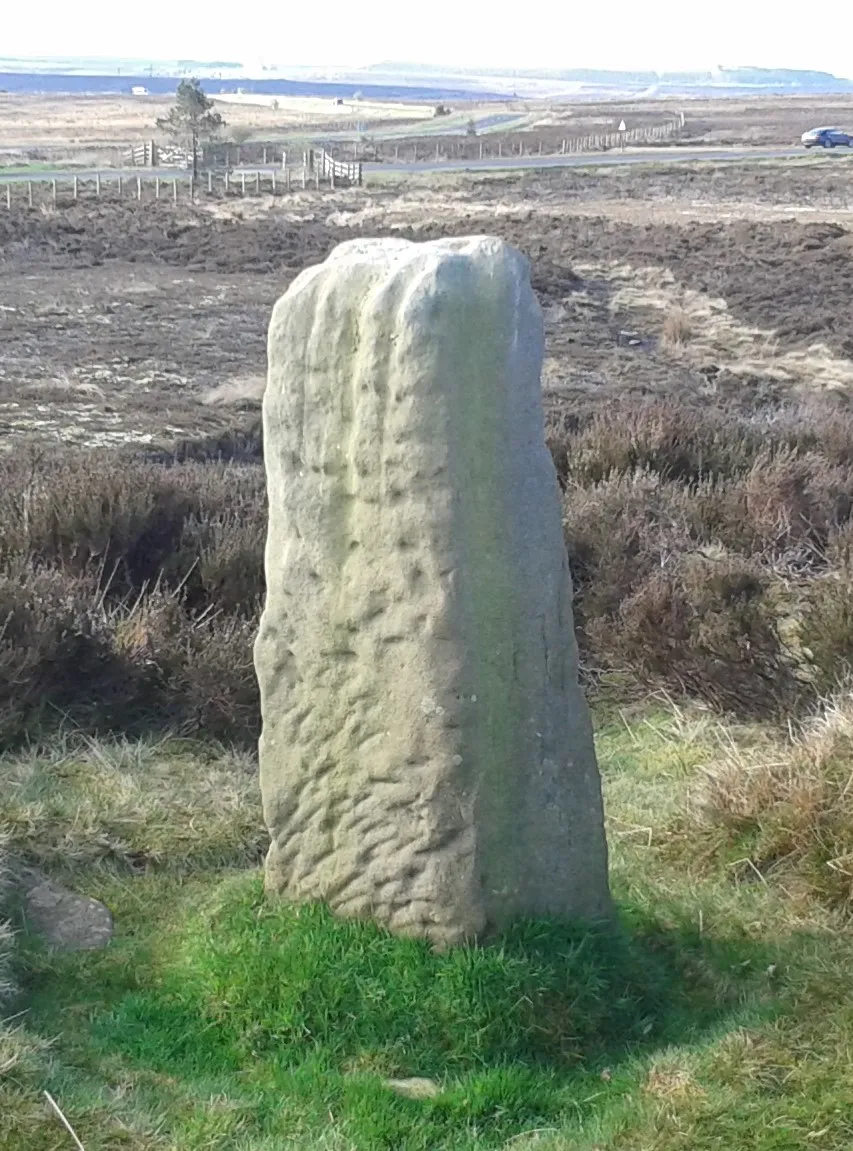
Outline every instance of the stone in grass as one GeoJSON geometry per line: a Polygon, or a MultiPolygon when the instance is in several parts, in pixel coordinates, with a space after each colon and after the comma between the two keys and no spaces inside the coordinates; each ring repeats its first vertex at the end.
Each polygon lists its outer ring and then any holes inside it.
{"type": "Polygon", "coordinates": [[[266,554],[267,599],[254,654],[262,698],[261,785],[271,844],[266,867],[267,890],[295,900],[325,900],[339,915],[372,917],[393,931],[447,945],[493,934],[517,916],[600,917],[610,911],[600,785],[587,706],[579,686],[571,588],[555,469],[544,439],[540,378],[544,345],[542,313],[530,285],[528,261],[501,240],[480,237],[415,244],[395,238],[341,244],[325,263],[301,274],[275,308],[269,334],[269,377],[264,399],[264,439],[270,515],[266,554]]]}
{"type": "Polygon", "coordinates": [[[113,920],[109,909],[96,899],[78,894],[65,888],[51,879],[31,872],[25,883],[23,905],[27,923],[49,945],[61,950],[72,951],[104,948],[109,943],[113,932],[113,920]]]}

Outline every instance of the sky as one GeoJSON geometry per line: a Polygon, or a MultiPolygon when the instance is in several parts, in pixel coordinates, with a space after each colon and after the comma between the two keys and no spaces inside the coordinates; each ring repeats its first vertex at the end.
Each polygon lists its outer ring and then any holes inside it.
{"type": "Polygon", "coordinates": [[[365,65],[385,60],[491,67],[581,67],[669,71],[745,65],[818,69],[853,79],[853,4],[848,0],[814,0],[803,6],[772,0],[527,0],[316,0],[312,3],[246,0],[239,5],[213,0],[206,4],[156,0],[130,3],[107,0],[42,0],[4,5],[0,51],[3,56],[117,56],[159,60],[181,58],[238,60],[245,64],[365,65]]]}

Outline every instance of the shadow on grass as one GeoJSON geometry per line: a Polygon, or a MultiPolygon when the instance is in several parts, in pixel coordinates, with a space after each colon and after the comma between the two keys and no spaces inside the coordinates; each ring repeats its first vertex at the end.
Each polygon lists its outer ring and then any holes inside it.
{"type": "MultiPolygon", "coordinates": [[[[518,924],[496,944],[435,953],[422,942],[394,938],[367,922],[340,922],[319,906],[296,907],[266,902],[259,877],[223,883],[205,909],[175,921],[173,942],[144,951],[127,939],[100,955],[40,959],[33,951],[32,1018],[46,1031],[68,1010],[87,1019],[86,1063],[168,1076],[203,1111],[212,1093],[229,1099],[259,1140],[322,1131],[337,1123],[358,1149],[494,1147],[533,1127],[570,1127],[619,1103],[636,1084],[636,1059],[671,1044],[690,1045],[746,1009],[771,1014],[776,1008],[765,970],[779,955],[747,938],[713,939],[687,927],[666,927],[642,913],[625,912],[621,926],[604,930],[541,921],[518,924]],[[440,1090],[433,1099],[409,1099],[388,1090],[384,1078],[430,1077],[440,1090]]],[[[171,1135],[187,1148],[196,1146],[177,1113],[171,1135]]]]}

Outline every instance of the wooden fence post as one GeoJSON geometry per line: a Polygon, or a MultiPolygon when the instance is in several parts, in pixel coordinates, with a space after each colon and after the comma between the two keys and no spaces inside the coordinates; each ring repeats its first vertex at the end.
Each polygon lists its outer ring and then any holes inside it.
{"type": "Polygon", "coordinates": [[[155,176],[155,199],[160,200],[160,180],[159,176],[155,176]]]}
{"type": "Polygon", "coordinates": [[[290,173],[288,169],[285,169],[285,190],[288,194],[290,191],[290,173]]]}
{"type": "Polygon", "coordinates": [[[394,161],[397,162],[399,158],[399,144],[395,144],[394,151],[394,161]]]}
{"type": "Polygon", "coordinates": [[[27,184],[28,196],[28,203],[29,207],[33,207],[33,193],[32,182],[28,180],[27,184]]]}
{"type": "Polygon", "coordinates": [[[330,166],[330,187],[333,191],[335,188],[335,174],[334,161],[330,166]]]}
{"type": "Polygon", "coordinates": [[[438,142],[437,141],[435,148],[435,161],[439,161],[440,156],[439,154],[440,146],[438,142]]]}
{"type": "Polygon", "coordinates": [[[275,168],[271,168],[271,190],[274,197],[276,194],[276,172],[275,168]]]}
{"type": "Polygon", "coordinates": [[[283,171],[286,171],[287,167],[287,154],[286,150],[283,150],[282,155],[281,166],[283,171]]]}
{"type": "Polygon", "coordinates": [[[245,197],[246,191],[246,176],[245,172],[241,172],[241,195],[245,197]]]}
{"type": "Polygon", "coordinates": [[[212,171],[208,170],[207,188],[208,194],[212,194],[212,179],[213,181],[212,171]]]}
{"type": "Polygon", "coordinates": [[[320,173],[319,168],[315,167],[314,173],[315,177],[315,190],[319,191],[320,187],[320,173]]]}
{"type": "Polygon", "coordinates": [[[136,176],[137,192],[137,200],[140,201],[142,200],[142,181],[140,176],[136,176]]]}
{"type": "Polygon", "coordinates": [[[6,181],[6,186],[5,192],[6,196],[6,206],[7,210],[11,210],[11,182],[6,181]]]}
{"type": "Polygon", "coordinates": [[[255,191],[256,195],[260,195],[260,170],[256,170],[255,179],[255,191]]]}
{"type": "Polygon", "coordinates": [[[78,198],[78,178],[75,174],[73,181],[73,198],[76,202],[78,198]]]}
{"type": "Polygon", "coordinates": [[[173,178],[172,184],[173,198],[173,202],[177,203],[178,198],[177,179],[173,178]]]}
{"type": "Polygon", "coordinates": [[[502,141],[498,140],[498,158],[502,157],[502,141]]]}
{"type": "Polygon", "coordinates": [[[100,173],[96,173],[95,180],[95,184],[96,198],[100,198],[101,190],[100,173]]]}
{"type": "Polygon", "coordinates": [[[264,146],[262,152],[262,160],[263,166],[267,167],[267,148],[268,147],[264,146]]]}
{"type": "Polygon", "coordinates": [[[52,199],[54,206],[57,204],[57,183],[56,179],[52,179],[51,183],[52,187],[52,199]]]}

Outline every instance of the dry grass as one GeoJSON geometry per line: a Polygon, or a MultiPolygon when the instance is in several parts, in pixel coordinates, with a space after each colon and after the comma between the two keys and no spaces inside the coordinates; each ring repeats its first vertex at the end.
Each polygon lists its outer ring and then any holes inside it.
{"type": "Polygon", "coordinates": [[[155,869],[178,875],[205,868],[246,866],[258,863],[266,845],[254,757],[209,743],[201,744],[172,737],[155,740],[99,740],[66,737],[56,738],[48,745],[2,759],[4,787],[0,803],[0,824],[4,829],[9,852],[19,861],[68,878],[93,867],[124,875],[155,869]]]}
{"type": "Polygon", "coordinates": [[[723,299],[715,298],[679,283],[668,269],[657,267],[636,268],[623,262],[606,265],[576,265],[575,270],[584,277],[604,279],[613,286],[609,306],[612,313],[643,330],[645,317],[650,313],[660,318],[660,347],[714,378],[722,371],[740,379],[753,390],[756,384],[781,387],[791,392],[807,393],[836,391],[846,394],[853,389],[853,361],[834,353],[825,343],[818,341],[797,349],[781,348],[774,331],[746,325],[736,320],[723,299]]]}
{"type": "MultiPolygon", "coordinates": [[[[11,928],[4,917],[8,892],[8,879],[7,870],[9,865],[7,836],[0,830],[0,1014],[11,996],[13,989],[10,970],[13,937],[11,928]]],[[[2,1052],[0,1052],[0,1070],[2,1070],[2,1052]]],[[[0,1037],[2,1037],[2,1023],[0,1023],[0,1037]]]]}
{"type": "Polygon", "coordinates": [[[14,935],[10,924],[4,917],[9,890],[8,870],[10,863],[7,838],[0,817],[0,1082],[16,1070],[38,1049],[38,1045],[22,1031],[15,1017],[8,1014],[14,1010],[12,1004],[16,989],[12,974],[14,935]]]}
{"type": "Polygon", "coordinates": [[[263,396],[266,382],[264,375],[255,374],[235,377],[225,381],[207,391],[202,398],[202,402],[208,405],[218,407],[245,408],[257,408],[263,396]]]}
{"type": "Polygon", "coordinates": [[[746,878],[778,883],[800,902],[818,899],[848,915],[853,907],[853,694],[841,695],[789,740],[772,734],[751,743],[736,739],[723,725],[713,728],[718,750],[693,798],[692,817],[696,838],[702,838],[716,859],[727,858],[731,867],[746,878]]]}
{"type": "Polygon", "coordinates": [[[690,316],[684,309],[676,308],[665,315],[661,335],[661,341],[665,346],[680,347],[689,341],[693,331],[693,323],[690,316]]]}

